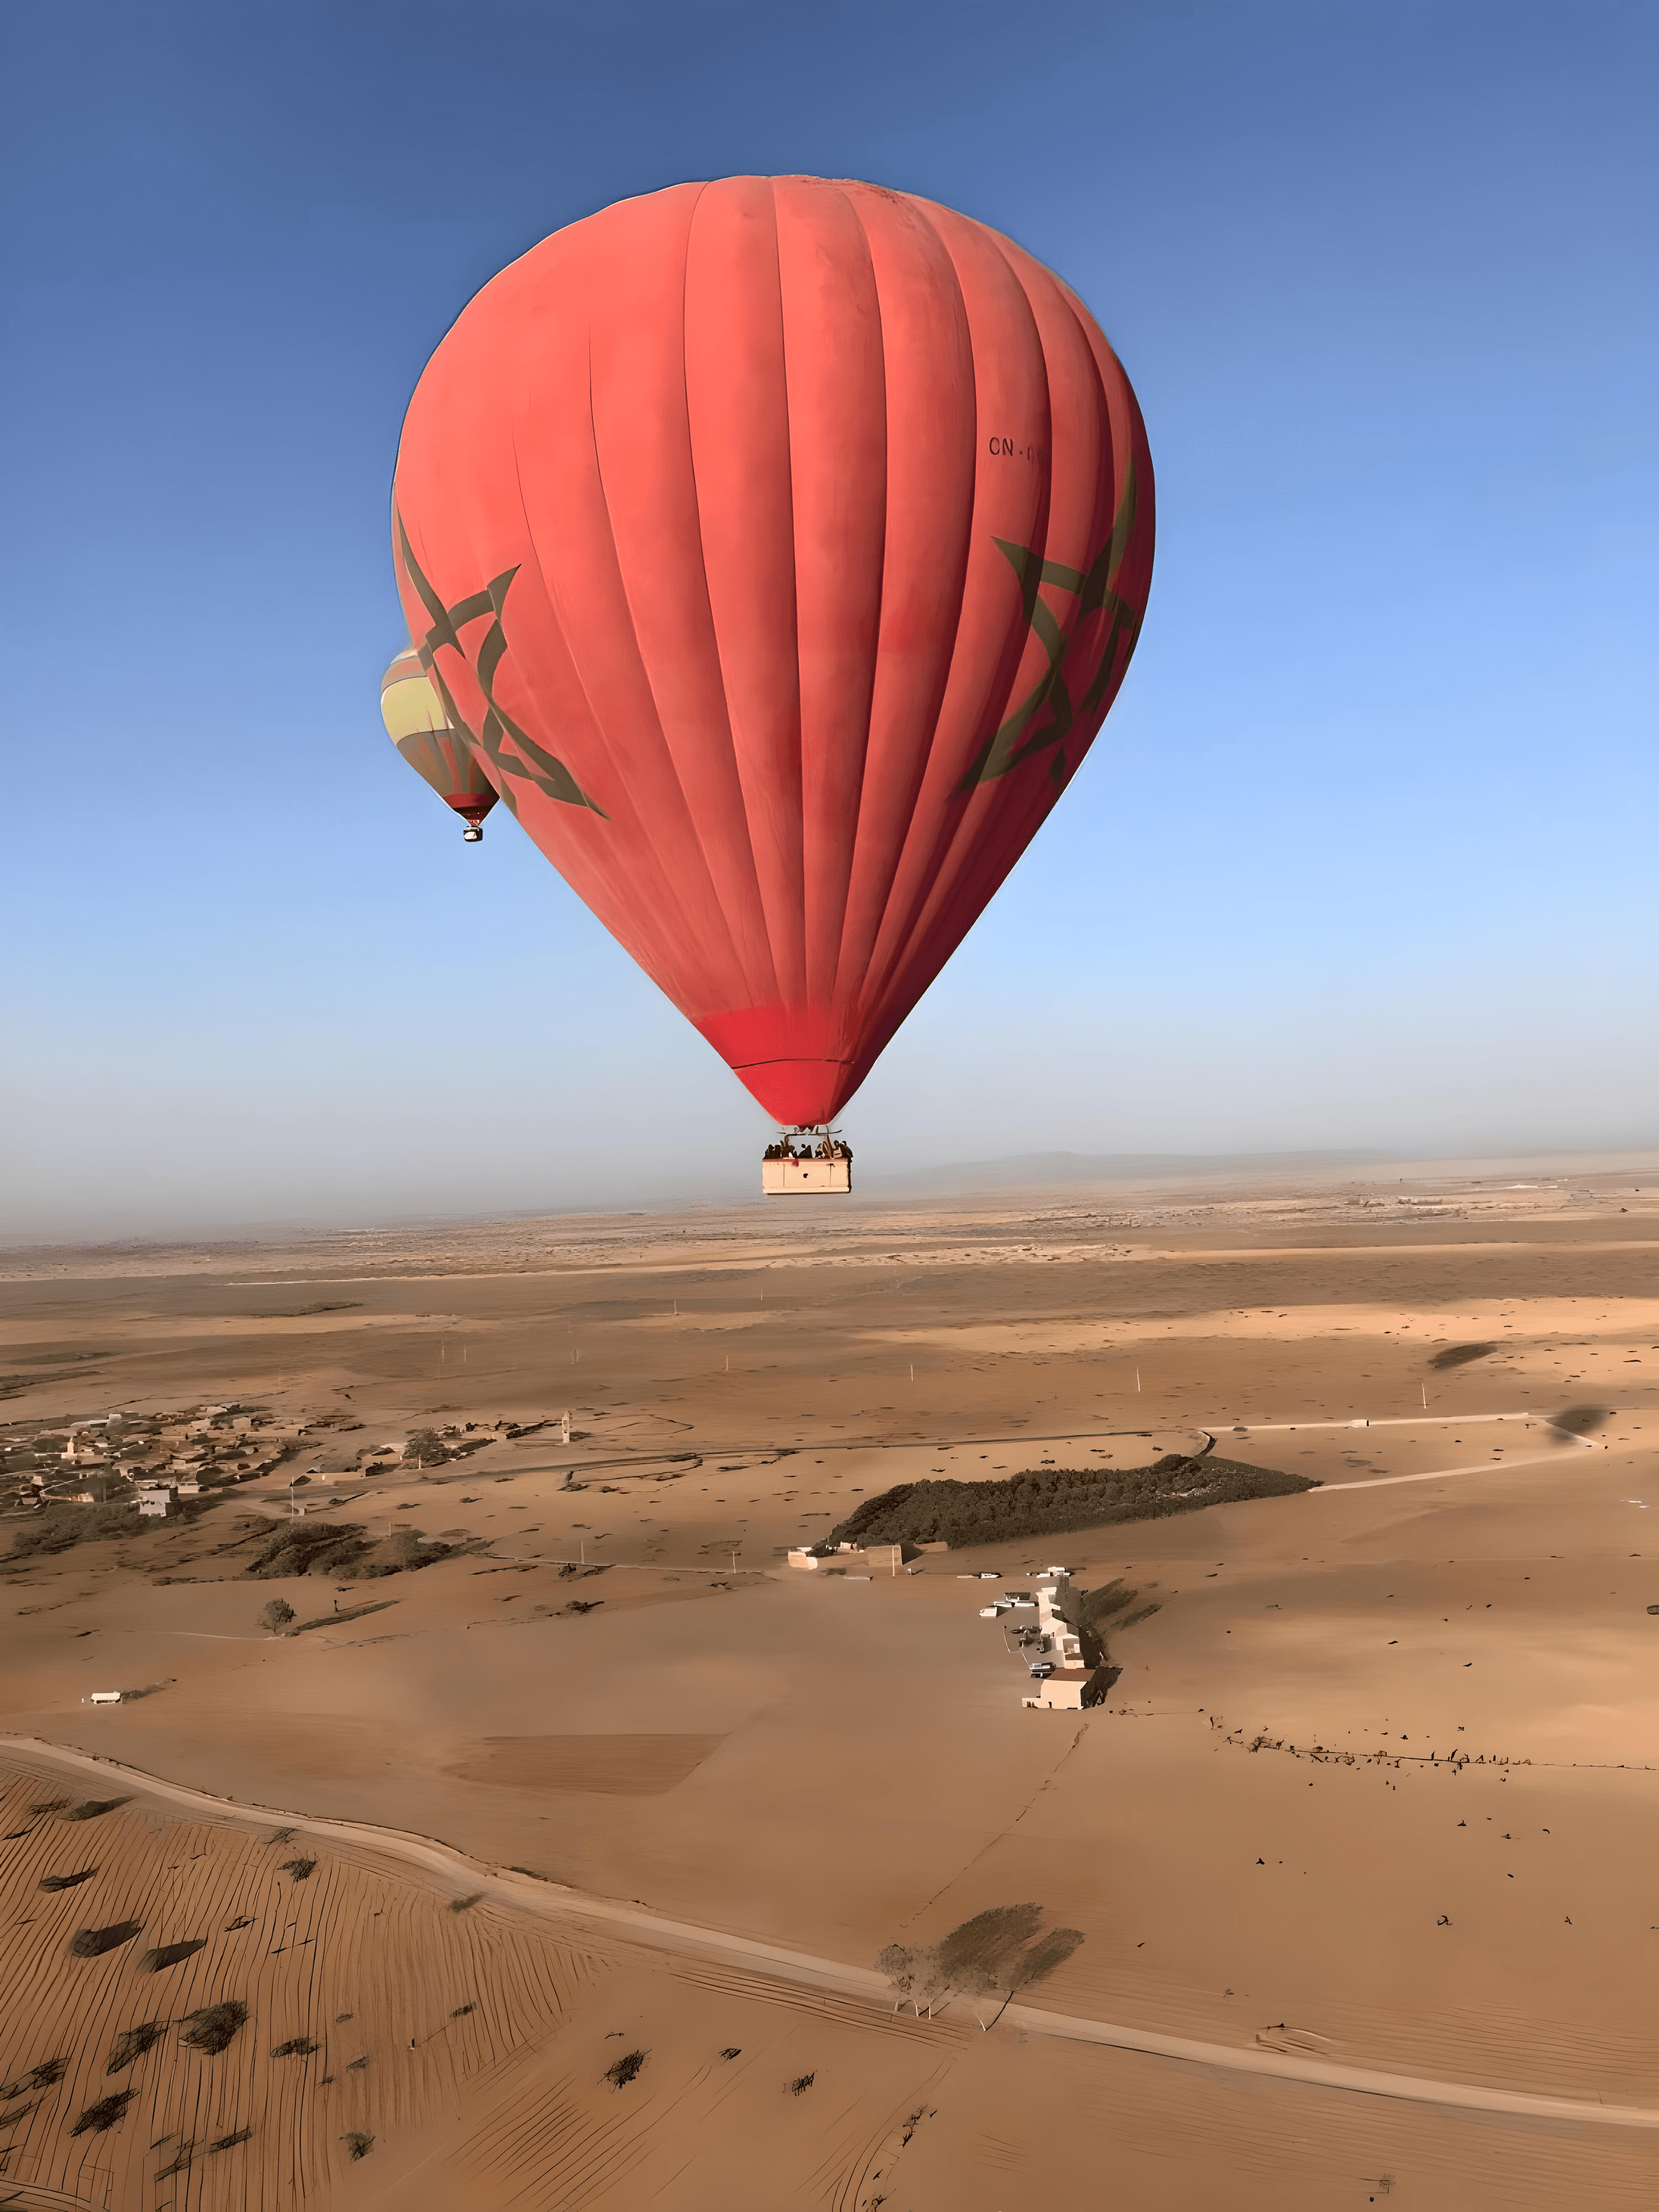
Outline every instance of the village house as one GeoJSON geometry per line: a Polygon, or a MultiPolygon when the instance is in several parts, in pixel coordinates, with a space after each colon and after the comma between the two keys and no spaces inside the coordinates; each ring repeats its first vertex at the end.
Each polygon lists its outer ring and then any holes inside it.
{"type": "Polygon", "coordinates": [[[903,1564],[902,1544],[867,1547],[843,1542],[827,1552],[811,1547],[792,1547],[787,1554],[788,1567],[810,1571],[844,1571],[856,1576],[882,1573],[895,1577],[903,1564]]]}

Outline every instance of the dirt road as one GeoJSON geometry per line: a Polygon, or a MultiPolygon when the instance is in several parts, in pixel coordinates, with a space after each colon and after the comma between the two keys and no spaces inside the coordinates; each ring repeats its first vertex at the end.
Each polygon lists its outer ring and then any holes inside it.
{"type": "MultiPolygon", "coordinates": [[[[597,1897],[477,1862],[441,1843],[411,1833],[226,1800],[163,1780],[134,1767],[28,1737],[0,1735],[0,1747],[75,1775],[118,1776],[135,1790],[199,1818],[276,1823],[321,1839],[367,1846],[467,1892],[485,1893],[540,1917],[625,1931],[629,1940],[654,1949],[697,1954],[757,1967],[793,1985],[848,1995],[884,2005],[891,2002],[887,1983],[874,1972],[720,1930],[666,1919],[635,1905],[597,1897]]],[[[1659,2109],[1541,2096],[1334,2063],[1279,2051],[1208,2043],[1011,2003],[1002,2017],[1029,2033],[1125,2049],[1236,2073],[1310,2083],[1358,2094],[1500,2115],[1659,2130],[1659,2109]]]]}

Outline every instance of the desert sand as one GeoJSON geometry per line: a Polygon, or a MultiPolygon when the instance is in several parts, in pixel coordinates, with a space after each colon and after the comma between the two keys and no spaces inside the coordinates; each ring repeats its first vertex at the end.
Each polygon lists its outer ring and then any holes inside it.
{"type": "Polygon", "coordinates": [[[5,1986],[25,1993],[0,2015],[0,2176],[23,2205],[825,2205],[997,2212],[1036,2183],[1131,2207],[1647,2205],[1659,2189],[1659,2045],[1648,1999],[1659,1765],[1659,1546],[1644,1516],[1659,1504],[1659,1160],[1467,1163],[1389,1182],[1314,1176],[897,1202],[808,1201],[169,1248],[15,1251],[0,1257],[4,1430],[238,1401],[287,1425],[348,1417],[191,1520],[25,1562],[0,1575],[5,1986]],[[896,1481],[1146,1458],[1213,1437],[1229,1456],[1317,1478],[1316,1491],[921,1562],[872,1581],[791,1571],[785,1553],[896,1481]],[[1024,1672],[967,1571],[1024,1577],[1051,1561],[1139,1593],[1106,1704],[1084,1714],[1023,1711],[1024,1672]],[[1084,1941],[986,2033],[968,1996],[918,2020],[869,1976],[883,1945],[928,1942],[984,1908],[1030,1900],[1084,1941]],[[463,1549],[373,1583],[250,1579],[236,1541],[300,1504],[312,1521],[418,1529],[463,1549]],[[490,1442],[448,1465],[288,1480],[428,1428],[569,1413],[574,1425],[490,1442]],[[248,2017],[217,2057],[184,2040],[190,2013],[234,1998],[248,2017]],[[165,2032],[130,2068],[106,2073],[114,2036],[151,2021],[165,2032]],[[1085,2040],[1088,2022],[1206,2054],[1176,2057],[1085,2040]],[[131,1939],[77,1958],[74,1932],[133,1923],[131,1939]],[[273,1637],[258,1617],[277,1595],[304,1632],[273,1637]],[[100,2098],[132,2087],[109,2125],[73,2129],[100,2098]],[[1609,1416],[1578,1436],[1552,1417],[1588,1404],[1609,1416]],[[62,1753],[114,1762],[107,1788],[62,1753]]]}

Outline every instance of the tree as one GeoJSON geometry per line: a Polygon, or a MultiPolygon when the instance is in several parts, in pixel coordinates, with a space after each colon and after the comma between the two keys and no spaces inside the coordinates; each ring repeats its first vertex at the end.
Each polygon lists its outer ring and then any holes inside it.
{"type": "Polygon", "coordinates": [[[404,1460],[424,1467],[443,1464],[448,1456],[447,1448],[435,1430],[423,1429],[413,1432],[404,1447],[404,1460]]]}
{"type": "Polygon", "coordinates": [[[925,2005],[928,2017],[954,1993],[982,1997],[1001,1993],[1002,2002],[991,2021],[979,2022],[988,2031],[1018,1990],[1047,1976],[1072,1955],[1085,1939],[1079,1930],[1061,1929],[1042,1933],[1042,1906],[1028,1903],[987,1909],[952,1929],[935,1946],[914,1948],[895,1943],[884,1948],[875,1963],[896,1993],[895,2011],[908,2000],[920,2018],[925,2005]]]}
{"type": "Polygon", "coordinates": [[[895,2014],[900,2010],[903,2002],[913,1997],[916,1981],[916,1954],[908,1948],[896,1942],[884,1947],[875,1962],[877,1971],[885,1976],[896,1994],[895,2014]]]}
{"type": "Polygon", "coordinates": [[[274,1597],[262,1608],[259,1617],[262,1625],[272,1634],[281,1634],[295,1617],[295,1608],[282,1597],[274,1597]]]}

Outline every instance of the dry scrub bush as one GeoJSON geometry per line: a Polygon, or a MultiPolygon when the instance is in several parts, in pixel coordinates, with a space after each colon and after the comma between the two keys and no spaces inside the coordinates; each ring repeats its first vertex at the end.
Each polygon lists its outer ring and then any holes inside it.
{"type": "Polygon", "coordinates": [[[71,1956],[88,1959],[100,1956],[131,1941],[142,1929],[142,1921],[130,1920],[96,1929],[82,1928],[70,1938],[69,1948],[71,1956]]]}
{"type": "Polygon", "coordinates": [[[104,2132],[114,2126],[137,2094],[135,2088],[129,2088],[107,2094],[82,2111],[70,2129],[71,2136],[77,2136],[88,2132],[104,2132]]]}
{"type": "Polygon", "coordinates": [[[106,2070],[109,2075],[124,2070],[144,2055],[161,2039],[165,2033],[165,2023],[150,2021],[119,2031],[112,2047],[106,2070]]]}
{"type": "Polygon", "coordinates": [[[216,2056],[224,2051],[247,2019],[249,2008],[239,2000],[223,2000],[186,2014],[183,2042],[189,2047],[204,2055],[216,2056]]]}

